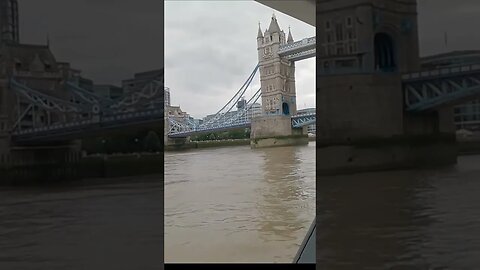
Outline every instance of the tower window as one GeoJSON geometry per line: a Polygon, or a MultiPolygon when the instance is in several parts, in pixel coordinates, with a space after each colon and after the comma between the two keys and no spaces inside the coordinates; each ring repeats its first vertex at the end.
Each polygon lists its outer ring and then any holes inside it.
{"type": "Polygon", "coordinates": [[[337,24],[336,27],[335,32],[336,30],[336,40],[339,41],[343,40],[343,25],[341,24],[337,24]]]}
{"type": "Polygon", "coordinates": [[[327,33],[327,41],[328,43],[332,42],[332,37],[331,33],[327,33]]]}
{"type": "Polygon", "coordinates": [[[328,30],[332,29],[331,28],[330,20],[329,22],[328,19],[325,23],[325,28],[328,30]]]}
{"type": "Polygon", "coordinates": [[[348,32],[348,37],[349,39],[353,39],[354,37],[353,31],[351,30],[349,31],[348,32]]]}
{"type": "Polygon", "coordinates": [[[374,39],[375,53],[375,69],[385,72],[389,72],[394,71],[396,67],[395,58],[394,42],[390,35],[383,33],[376,34],[374,39]]]}
{"type": "Polygon", "coordinates": [[[348,26],[352,26],[352,18],[351,17],[347,17],[346,21],[346,25],[348,26]]]}

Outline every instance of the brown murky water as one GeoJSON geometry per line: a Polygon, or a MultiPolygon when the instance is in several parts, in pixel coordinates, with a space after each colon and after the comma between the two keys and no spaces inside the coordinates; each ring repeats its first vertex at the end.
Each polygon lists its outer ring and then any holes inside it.
{"type": "Polygon", "coordinates": [[[478,269],[480,265],[480,156],[461,156],[456,166],[432,170],[383,172],[319,178],[317,198],[317,269],[478,269]]]}
{"type": "Polygon", "coordinates": [[[249,146],[230,147],[171,153],[165,153],[165,262],[291,262],[299,247],[315,215],[315,142],[310,142],[309,146],[284,147],[252,150],[249,146]]]}
{"type": "Polygon", "coordinates": [[[101,180],[93,180],[89,183],[81,183],[60,187],[26,188],[0,188],[0,269],[16,270],[45,269],[57,270],[64,269],[162,269],[162,256],[163,244],[162,225],[163,221],[162,196],[163,183],[160,176],[146,176],[117,179],[101,180]]]}

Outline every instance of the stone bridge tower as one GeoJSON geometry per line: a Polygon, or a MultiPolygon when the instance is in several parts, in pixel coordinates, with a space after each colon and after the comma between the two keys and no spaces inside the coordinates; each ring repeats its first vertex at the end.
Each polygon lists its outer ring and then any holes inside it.
{"type": "Polygon", "coordinates": [[[283,30],[281,31],[276,18],[273,14],[269,28],[268,28],[263,35],[259,26],[257,38],[257,45],[260,74],[262,97],[262,104],[263,114],[268,115],[294,115],[296,111],[295,71],[294,62],[289,61],[281,58],[278,54],[279,47],[288,43],[292,43],[293,39],[289,30],[288,41],[283,30]]]}
{"type": "Polygon", "coordinates": [[[290,30],[287,38],[284,31],[280,29],[279,25],[274,14],[268,27],[263,34],[259,24],[257,39],[257,45],[262,96],[262,116],[252,120],[251,147],[259,147],[296,144],[306,142],[302,135],[302,129],[292,129],[291,122],[291,116],[296,114],[297,110],[296,101],[295,76],[295,67],[294,62],[280,57],[278,53],[280,46],[294,42],[290,30]]]}
{"type": "Polygon", "coordinates": [[[326,143],[333,142],[338,143],[377,138],[386,138],[404,134],[404,118],[403,97],[401,73],[419,71],[419,61],[416,0],[354,0],[350,1],[332,0],[320,0],[317,6],[317,113],[317,140],[326,143]]]}
{"type": "Polygon", "coordinates": [[[450,164],[456,161],[456,150],[449,137],[444,141],[440,133],[451,130],[446,120],[453,123],[453,118],[448,113],[448,108],[433,112],[414,114],[405,111],[402,74],[420,71],[417,13],[417,0],[318,0],[317,5],[317,135],[317,173],[363,171],[410,166],[414,164],[450,164]]]}

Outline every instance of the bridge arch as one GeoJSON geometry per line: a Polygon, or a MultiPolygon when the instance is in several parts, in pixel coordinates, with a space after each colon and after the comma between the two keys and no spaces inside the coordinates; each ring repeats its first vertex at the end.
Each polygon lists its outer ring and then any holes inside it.
{"type": "Polygon", "coordinates": [[[398,67],[397,58],[398,58],[397,51],[397,47],[391,35],[385,32],[380,32],[375,34],[374,41],[375,65],[375,70],[385,72],[392,72],[396,71],[398,67]]]}

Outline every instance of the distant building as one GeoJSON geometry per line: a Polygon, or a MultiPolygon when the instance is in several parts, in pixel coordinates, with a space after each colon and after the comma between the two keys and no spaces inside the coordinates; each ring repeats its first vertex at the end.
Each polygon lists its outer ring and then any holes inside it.
{"type": "MultiPolygon", "coordinates": [[[[164,72],[162,68],[157,70],[155,70],[144,72],[134,74],[134,78],[128,79],[122,81],[122,87],[125,94],[127,94],[136,91],[141,91],[147,84],[153,80],[163,81],[164,72]]],[[[151,109],[164,107],[164,97],[162,97],[151,101],[147,107],[151,109]]]]}
{"type": "Polygon", "coordinates": [[[93,88],[93,92],[97,95],[105,98],[116,99],[122,96],[123,94],[124,89],[120,87],[113,85],[106,84],[102,85],[94,85],[93,88]]]}
{"type": "Polygon", "coordinates": [[[69,62],[58,62],[57,65],[58,68],[60,73],[61,73],[64,80],[68,80],[71,81],[76,84],[81,88],[91,92],[93,92],[93,88],[94,84],[92,80],[90,79],[85,78],[81,76],[81,70],[72,68],[69,62]]]}
{"type": "Polygon", "coordinates": [[[78,79],[78,83],[79,87],[88,91],[93,92],[94,90],[94,84],[93,80],[85,78],[81,76],[79,76],[78,79]]]}
{"type": "MultiPolygon", "coordinates": [[[[424,57],[421,60],[422,68],[426,70],[431,69],[436,69],[448,67],[476,64],[480,64],[480,50],[468,50],[464,51],[456,51],[424,57]]],[[[457,130],[464,129],[475,131],[480,130],[480,100],[473,100],[464,104],[454,107],[454,120],[457,130]]]]}
{"type": "Polygon", "coordinates": [[[237,103],[237,109],[239,110],[244,109],[247,104],[247,101],[243,98],[241,98],[237,103]]]}
{"type": "Polygon", "coordinates": [[[251,105],[250,109],[247,113],[248,120],[258,116],[262,115],[262,105],[258,103],[255,103],[251,105]]]}
{"type": "Polygon", "coordinates": [[[149,82],[153,80],[162,80],[164,72],[162,69],[158,69],[160,70],[154,70],[145,72],[137,73],[134,74],[134,78],[123,80],[122,81],[122,88],[124,89],[125,93],[128,93],[132,91],[136,91],[140,90],[149,82]]]}
{"type": "Polygon", "coordinates": [[[181,110],[180,106],[170,106],[166,107],[166,116],[167,116],[181,122],[184,121],[188,120],[190,117],[188,113],[184,112],[181,110]]]}

